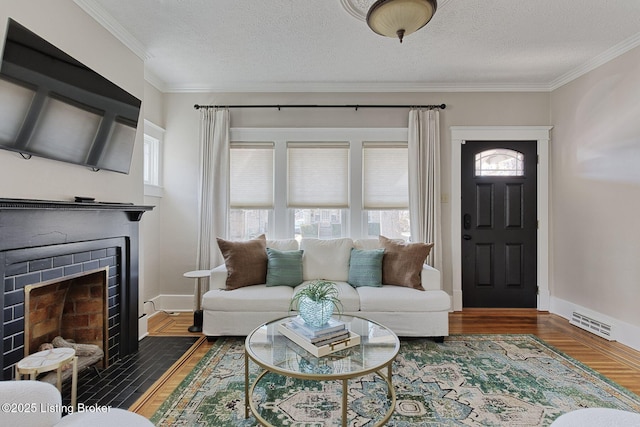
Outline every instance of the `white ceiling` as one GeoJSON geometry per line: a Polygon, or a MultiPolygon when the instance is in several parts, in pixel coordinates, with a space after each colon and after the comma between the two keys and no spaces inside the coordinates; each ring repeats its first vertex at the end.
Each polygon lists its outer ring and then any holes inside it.
{"type": "Polygon", "coordinates": [[[426,27],[405,38],[404,43],[375,34],[366,25],[363,16],[374,0],[74,0],[86,11],[145,60],[146,79],[165,92],[220,91],[284,92],[291,91],[381,92],[434,91],[550,91],[640,44],[640,0],[439,0],[437,13],[426,27]]]}

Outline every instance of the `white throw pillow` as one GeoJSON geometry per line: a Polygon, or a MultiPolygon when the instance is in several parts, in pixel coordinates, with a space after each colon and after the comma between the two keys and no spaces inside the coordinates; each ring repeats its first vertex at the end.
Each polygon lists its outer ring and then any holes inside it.
{"type": "Polygon", "coordinates": [[[275,240],[267,240],[266,247],[282,251],[298,250],[299,248],[298,241],[294,239],[279,239],[275,240]]]}
{"type": "Polygon", "coordinates": [[[376,239],[360,239],[354,240],[354,248],[360,250],[372,250],[382,248],[382,246],[381,246],[378,238],[374,238],[376,239]]]}
{"type": "Polygon", "coordinates": [[[353,239],[345,238],[327,240],[317,239],[302,239],[300,247],[303,251],[303,276],[304,280],[308,280],[323,279],[333,281],[347,281],[349,272],[349,265],[351,250],[353,246],[353,239]]]}

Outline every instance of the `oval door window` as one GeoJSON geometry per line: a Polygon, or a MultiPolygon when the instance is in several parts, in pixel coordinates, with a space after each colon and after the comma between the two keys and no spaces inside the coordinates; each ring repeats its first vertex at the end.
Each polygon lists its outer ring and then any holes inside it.
{"type": "Polygon", "coordinates": [[[508,149],[491,149],[480,152],[475,155],[475,176],[524,176],[524,154],[517,151],[508,149]]]}

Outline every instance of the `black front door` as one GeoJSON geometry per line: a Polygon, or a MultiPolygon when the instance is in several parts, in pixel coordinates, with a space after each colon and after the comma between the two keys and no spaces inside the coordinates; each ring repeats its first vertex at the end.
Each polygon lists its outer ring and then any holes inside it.
{"type": "Polygon", "coordinates": [[[537,146],[536,141],[507,142],[503,141],[468,141],[462,147],[461,170],[462,194],[462,287],[464,307],[536,307],[537,303],[537,213],[537,146]]]}

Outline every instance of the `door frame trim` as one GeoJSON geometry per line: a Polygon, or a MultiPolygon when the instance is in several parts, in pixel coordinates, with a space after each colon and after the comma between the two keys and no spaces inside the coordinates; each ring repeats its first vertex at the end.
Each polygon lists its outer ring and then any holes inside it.
{"type": "Polygon", "coordinates": [[[537,309],[541,311],[548,311],[550,304],[549,279],[549,145],[552,126],[450,126],[451,140],[451,172],[450,181],[451,189],[451,248],[452,272],[453,311],[462,311],[462,256],[461,241],[462,235],[461,220],[461,147],[468,141],[537,141],[538,166],[537,177],[537,216],[538,220],[537,241],[537,284],[538,288],[537,303],[537,309]]]}

